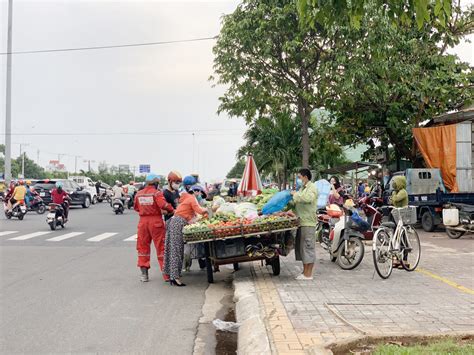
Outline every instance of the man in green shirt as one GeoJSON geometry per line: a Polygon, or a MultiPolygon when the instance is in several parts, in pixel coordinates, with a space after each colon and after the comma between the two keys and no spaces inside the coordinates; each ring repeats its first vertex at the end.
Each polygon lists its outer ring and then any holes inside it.
{"type": "Polygon", "coordinates": [[[296,278],[298,280],[313,280],[313,268],[315,260],[315,244],[316,216],[318,192],[315,186],[311,181],[311,172],[306,168],[299,170],[298,178],[301,189],[297,192],[292,190],[293,199],[297,216],[300,218],[300,226],[297,232],[295,247],[295,259],[303,262],[303,273],[296,278]]]}

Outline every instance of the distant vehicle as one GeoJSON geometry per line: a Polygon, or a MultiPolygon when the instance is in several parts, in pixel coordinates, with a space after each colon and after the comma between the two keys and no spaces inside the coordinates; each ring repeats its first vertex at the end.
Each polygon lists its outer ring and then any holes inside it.
{"type": "MultiPolygon", "coordinates": [[[[409,205],[417,206],[417,215],[423,229],[428,232],[432,232],[438,225],[442,224],[442,217],[443,205],[451,203],[461,203],[470,205],[474,205],[474,192],[467,192],[451,193],[447,193],[441,177],[441,173],[439,169],[408,169],[405,171],[397,172],[392,176],[405,176],[407,180],[407,192],[409,196],[409,205]]],[[[393,190],[390,179],[384,187],[384,202],[387,204],[393,190]]]]}
{"type": "Polygon", "coordinates": [[[92,204],[96,204],[98,202],[98,198],[97,191],[95,186],[95,182],[91,181],[93,180],[88,177],[84,176],[70,176],[69,179],[75,182],[90,194],[92,201],[91,199],[92,204]]]}
{"type": "Polygon", "coordinates": [[[85,208],[89,208],[92,202],[92,198],[91,194],[80,186],[75,182],[70,180],[64,179],[54,179],[52,180],[39,180],[34,186],[35,189],[46,204],[52,203],[51,192],[55,187],[56,182],[60,181],[63,185],[63,189],[70,195],[71,199],[71,205],[79,205],[85,208]]]}

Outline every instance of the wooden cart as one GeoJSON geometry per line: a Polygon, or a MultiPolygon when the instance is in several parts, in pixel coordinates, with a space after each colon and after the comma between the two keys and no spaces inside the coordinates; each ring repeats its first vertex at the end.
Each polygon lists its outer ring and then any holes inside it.
{"type": "Polygon", "coordinates": [[[185,242],[190,245],[202,243],[204,246],[204,253],[206,264],[208,282],[213,284],[213,268],[222,265],[233,264],[234,270],[238,270],[240,263],[260,260],[266,262],[266,265],[271,265],[273,274],[277,277],[280,273],[280,255],[287,255],[288,248],[292,248],[292,245],[281,245],[287,239],[295,240],[290,237],[298,227],[296,224],[290,227],[273,230],[269,230],[252,233],[242,233],[238,235],[232,235],[219,238],[215,237],[210,237],[206,239],[185,242]],[[227,240],[238,239],[241,238],[247,242],[251,238],[257,238],[260,243],[264,246],[279,245],[279,248],[275,247],[275,251],[274,256],[268,257],[264,255],[254,256],[245,255],[229,257],[218,257],[216,251],[216,242],[227,240]]]}

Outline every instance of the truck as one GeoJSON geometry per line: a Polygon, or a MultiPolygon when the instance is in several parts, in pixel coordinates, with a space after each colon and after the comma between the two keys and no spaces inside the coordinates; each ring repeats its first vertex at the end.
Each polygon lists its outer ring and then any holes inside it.
{"type": "MultiPolygon", "coordinates": [[[[433,231],[437,226],[442,224],[442,216],[443,206],[452,203],[460,203],[474,206],[474,107],[470,107],[463,110],[438,116],[429,121],[424,127],[416,130],[420,130],[436,127],[440,130],[445,126],[450,126],[455,137],[450,141],[445,141],[445,132],[437,134],[431,133],[431,139],[428,146],[420,147],[420,142],[416,141],[419,149],[424,152],[423,157],[428,168],[416,169],[409,169],[393,174],[407,176],[407,190],[409,197],[409,204],[417,207],[417,215],[423,229],[428,232],[433,231]],[[439,159],[440,165],[445,165],[446,161],[438,157],[450,149],[454,147],[456,154],[452,156],[452,165],[455,170],[455,181],[458,188],[456,192],[449,192],[445,185],[446,176],[442,176],[442,166],[430,165],[429,160],[436,161],[432,157],[439,159]]],[[[385,185],[385,198],[391,193],[390,182],[385,185]]],[[[451,182],[454,181],[454,174],[451,174],[451,182]]]]}
{"type": "MultiPolygon", "coordinates": [[[[408,169],[394,174],[393,176],[402,175],[406,177],[407,181],[407,191],[409,198],[409,205],[416,206],[418,220],[425,231],[432,232],[437,226],[442,224],[442,216],[443,206],[450,203],[461,203],[474,205],[474,192],[460,192],[452,193],[447,191],[443,183],[440,170],[436,169],[423,168],[421,169],[408,169]]],[[[391,181],[390,179],[384,187],[385,195],[385,201],[387,201],[392,192],[391,181]]]]}
{"type": "Polygon", "coordinates": [[[90,194],[92,200],[92,204],[96,204],[98,201],[98,197],[96,189],[95,184],[89,177],[83,176],[70,176],[69,179],[75,182],[86,191],[90,194]]]}

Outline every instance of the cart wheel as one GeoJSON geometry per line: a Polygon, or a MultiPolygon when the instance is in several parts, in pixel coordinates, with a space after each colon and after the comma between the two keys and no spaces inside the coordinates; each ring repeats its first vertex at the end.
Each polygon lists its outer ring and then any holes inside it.
{"type": "Polygon", "coordinates": [[[278,256],[276,257],[275,257],[271,264],[273,273],[274,276],[278,276],[280,273],[280,260],[278,256]]]}
{"type": "Polygon", "coordinates": [[[239,269],[239,264],[237,263],[233,263],[234,271],[238,271],[240,268],[239,269]]]}
{"type": "Polygon", "coordinates": [[[212,283],[214,282],[213,275],[213,268],[212,264],[211,259],[207,257],[206,260],[206,267],[208,283],[212,283]]]}

